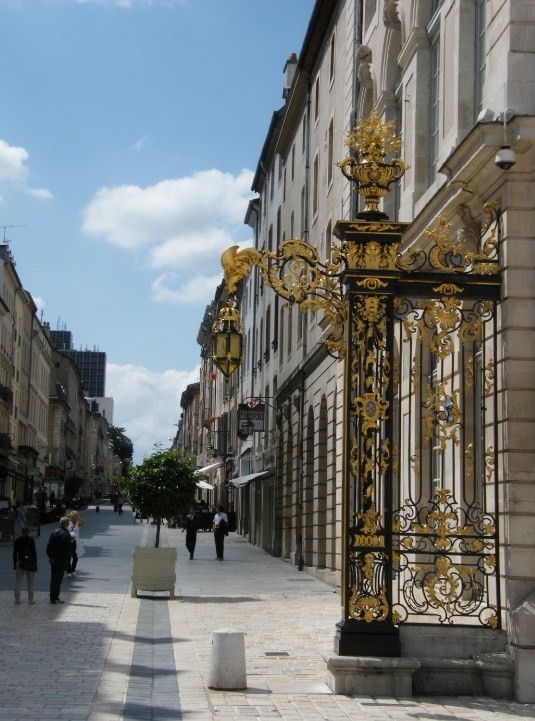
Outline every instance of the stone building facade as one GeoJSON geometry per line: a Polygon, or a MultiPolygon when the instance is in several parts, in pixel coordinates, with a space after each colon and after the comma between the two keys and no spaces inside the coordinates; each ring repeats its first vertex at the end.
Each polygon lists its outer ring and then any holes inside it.
{"type": "Polygon", "coordinates": [[[17,501],[28,505],[40,503],[42,489],[48,494],[53,490],[57,498],[63,496],[66,480],[75,477],[81,480],[80,495],[91,496],[98,487],[104,492],[109,488],[107,419],[96,408],[91,408],[83,393],[80,374],[73,361],[58,353],[51,342],[49,326],[38,318],[36,305],[30,293],[23,286],[8,244],[0,244],[0,503],[6,514],[17,501]]]}
{"type": "MultiPolygon", "coordinates": [[[[426,683],[443,692],[438,676],[458,692],[477,691],[535,701],[528,679],[535,673],[535,578],[530,560],[535,544],[535,470],[533,442],[535,381],[534,324],[534,207],[533,192],[535,117],[535,13],[532,4],[501,0],[317,0],[298,56],[290,55],[284,68],[283,106],[273,113],[252,185],[258,195],[245,214],[257,250],[278,252],[288,240],[298,237],[314,246],[319,262],[330,262],[341,238],[337,223],[355,219],[363,203],[335,163],[349,154],[345,142],[355,123],[375,110],[383,121],[394,121],[402,139],[406,173],[381,205],[390,220],[405,224],[400,258],[455,239],[445,252],[449,260],[463,252],[474,261],[489,227],[483,209],[492,209],[497,219],[494,247],[499,257],[501,286],[493,331],[483,330],[481,347],[496,350],[490,371],[484,374],[477,348],[469,359],[460,346],[447,360],[431,366],[421,376],[440,396],[443,423],[453,425],[457,395],[480,383],[480,402],[451,443],[450,468],[436,426],[417,448],[426,459],[426,493],[444,501],[455,484],[473,499],[459,504],[463,514],[491,495],[489,528],[499,528],[495,558],[485,560],[496,572],[497,615],[487,616],[482,629],[429,626],[435,660],[424,666],[416,625],[401,627],[402,656],[418,660],[413,685],[420,692],[426,683]],[[451,396],[440,391],[435,373],[448,367],[449,383],[461,385],[451,396]],[[473,438],[460,455],[458,447],[471,433],[473,438]],[[454,659],[460,659],[461,675],[453,673],[454,659]]],[[[241,404],[265,404],[264,430],[231,435],[232,463],[225,463],[218,492],[238,514],[238,529],[253,542],[343,589],[345,581],[343,478],[349,476],[342,435],[347,383],[343,362],[326,353],[324,341],[331,326],[328,314],[290,303],[263,281],[256,266],[237,289],[244,330],[243,364],[212,402],[214,422],[230,410],[230,428],[241,404]]],[[[391,439],[398,486],[416,473],[416,455],[409,455],[409,441],[429,417],[411,410],[410,373],[400,381],[399,420],[391,439]]],[[[207,373],[212,373],[209,335],[200,338],[207,373]]],[[[212,321],[223,296],[219,293],[210,312],[212,321]]],[[[476,570],[471,578],[479,585],[483,576],[476,570]]],[[[400,365],[405,346],[398,347],[400,365]]]]}

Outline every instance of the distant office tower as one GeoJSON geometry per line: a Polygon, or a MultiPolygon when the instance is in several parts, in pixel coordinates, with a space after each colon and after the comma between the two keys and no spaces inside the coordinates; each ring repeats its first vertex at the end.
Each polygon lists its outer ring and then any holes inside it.
{"type": "Polygon", "coordinates": [[[72,335],[71,331],[63,330],[62,331],[58,330],[55,331],[51,330],[50,333],[52,342],[55,347],[57,351],[63,352],[66,350],[72,350],[72,335]]]}
{"type": "Polygon", "coordinates": [[[72,332],[64,330],[62,331],[51,331],[51,340],[57,350],[71,359],[77,366],[81,376],[84,394],[88,397],[94,397],[101,398],[105,397],[106,352],[83,350],[74,350],[72,347],[72,332]]]}

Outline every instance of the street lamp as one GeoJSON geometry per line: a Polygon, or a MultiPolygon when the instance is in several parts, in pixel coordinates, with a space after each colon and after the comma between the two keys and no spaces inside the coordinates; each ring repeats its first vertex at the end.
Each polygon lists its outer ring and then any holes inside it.
{"type": "Polygon", "coordinates": [[[238,368],[242,361],[243,333],[243,327],[241,323],[239,311],[235,299],[229,297],[226,304],[220,311],[218,320],[215,321],[212,327],[212,331],[214,338],[214,352],[212,358],[213,362],[221,371],[225,377],[228,377],[238,368]]]}

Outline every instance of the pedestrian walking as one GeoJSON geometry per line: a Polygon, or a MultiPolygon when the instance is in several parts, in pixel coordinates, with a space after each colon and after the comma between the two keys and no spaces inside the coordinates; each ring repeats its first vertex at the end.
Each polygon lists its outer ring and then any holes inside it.
{"type": "Polygon", "coordinates": [[[29,535],[29,530],[25,525],[21,530],[20,536],[14,541],[13,550],[13,567],[15,571],[15,583],[14,598],[17,605],[21,603],[21,593],[24,576],[27,578],[28,602],[31,606],[35,603],[34,598],[34,575],[37,570],[37,558],[35,542],[33,538],[29,535]]]}
{"type": "Polygon", "coordinates": [[[197,514],[194,508],[191,508],[189,513],[185,516],[186,547],[190,555],[190,560],[194,560],[194,553],[196,544],[199,521],[197,514]]]}
{"type": "Polygon", "coordinates": [[[71,511],[68,516],[70,521],[68,528],[72,538],[72,550],[67,570],[67,577],[76,577],[76,569],[79,559],[85,555],[85,550],[80,538],[80,530],[84,523],[83,519],[79,515],[76,511],[71,511]]]}
{"type": "Polygon", "coordinates": [[[216,560],[223,561],[224,559],[224,540],[226,535],[228,535],[228,518],[223,506],[220,505],[217,512],[214,517],[213,522],[213,528],[216,551],[216,560]]]}
{"type": "Polygon", "coordinates": [[[70,524],[70,520],[68,516],[63,516],[60,520],[59,528],[52,533],[47,544],[46,551],[50,564],[51,570],[50,593],[50,603],[55,604],[61,604],[65,603],[59,597],[61,586],[65,572],[68,566],[72,551],[72,536],[68,529],[70,524]]]}
{"type": "Polygon", "coordinates": [[[123,494],[119,494],[117,499],[117,503],[118,515],[123,515],[123,507],[124,499],[122,495],[123,494]]]}

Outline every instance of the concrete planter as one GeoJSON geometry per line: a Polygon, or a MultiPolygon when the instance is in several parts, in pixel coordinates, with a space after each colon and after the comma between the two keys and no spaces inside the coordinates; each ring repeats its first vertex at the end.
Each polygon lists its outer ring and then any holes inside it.
{"type": "Polygon", "coordinates": [[[135,598],[139,591],[161,591],[169,593],[170,598],[174,598],[176,575],[175,571],[177,556],[176,548],[167,548],[139,547],[134,548],[133,559],[133,566],[131,596],[135,598]]]}

